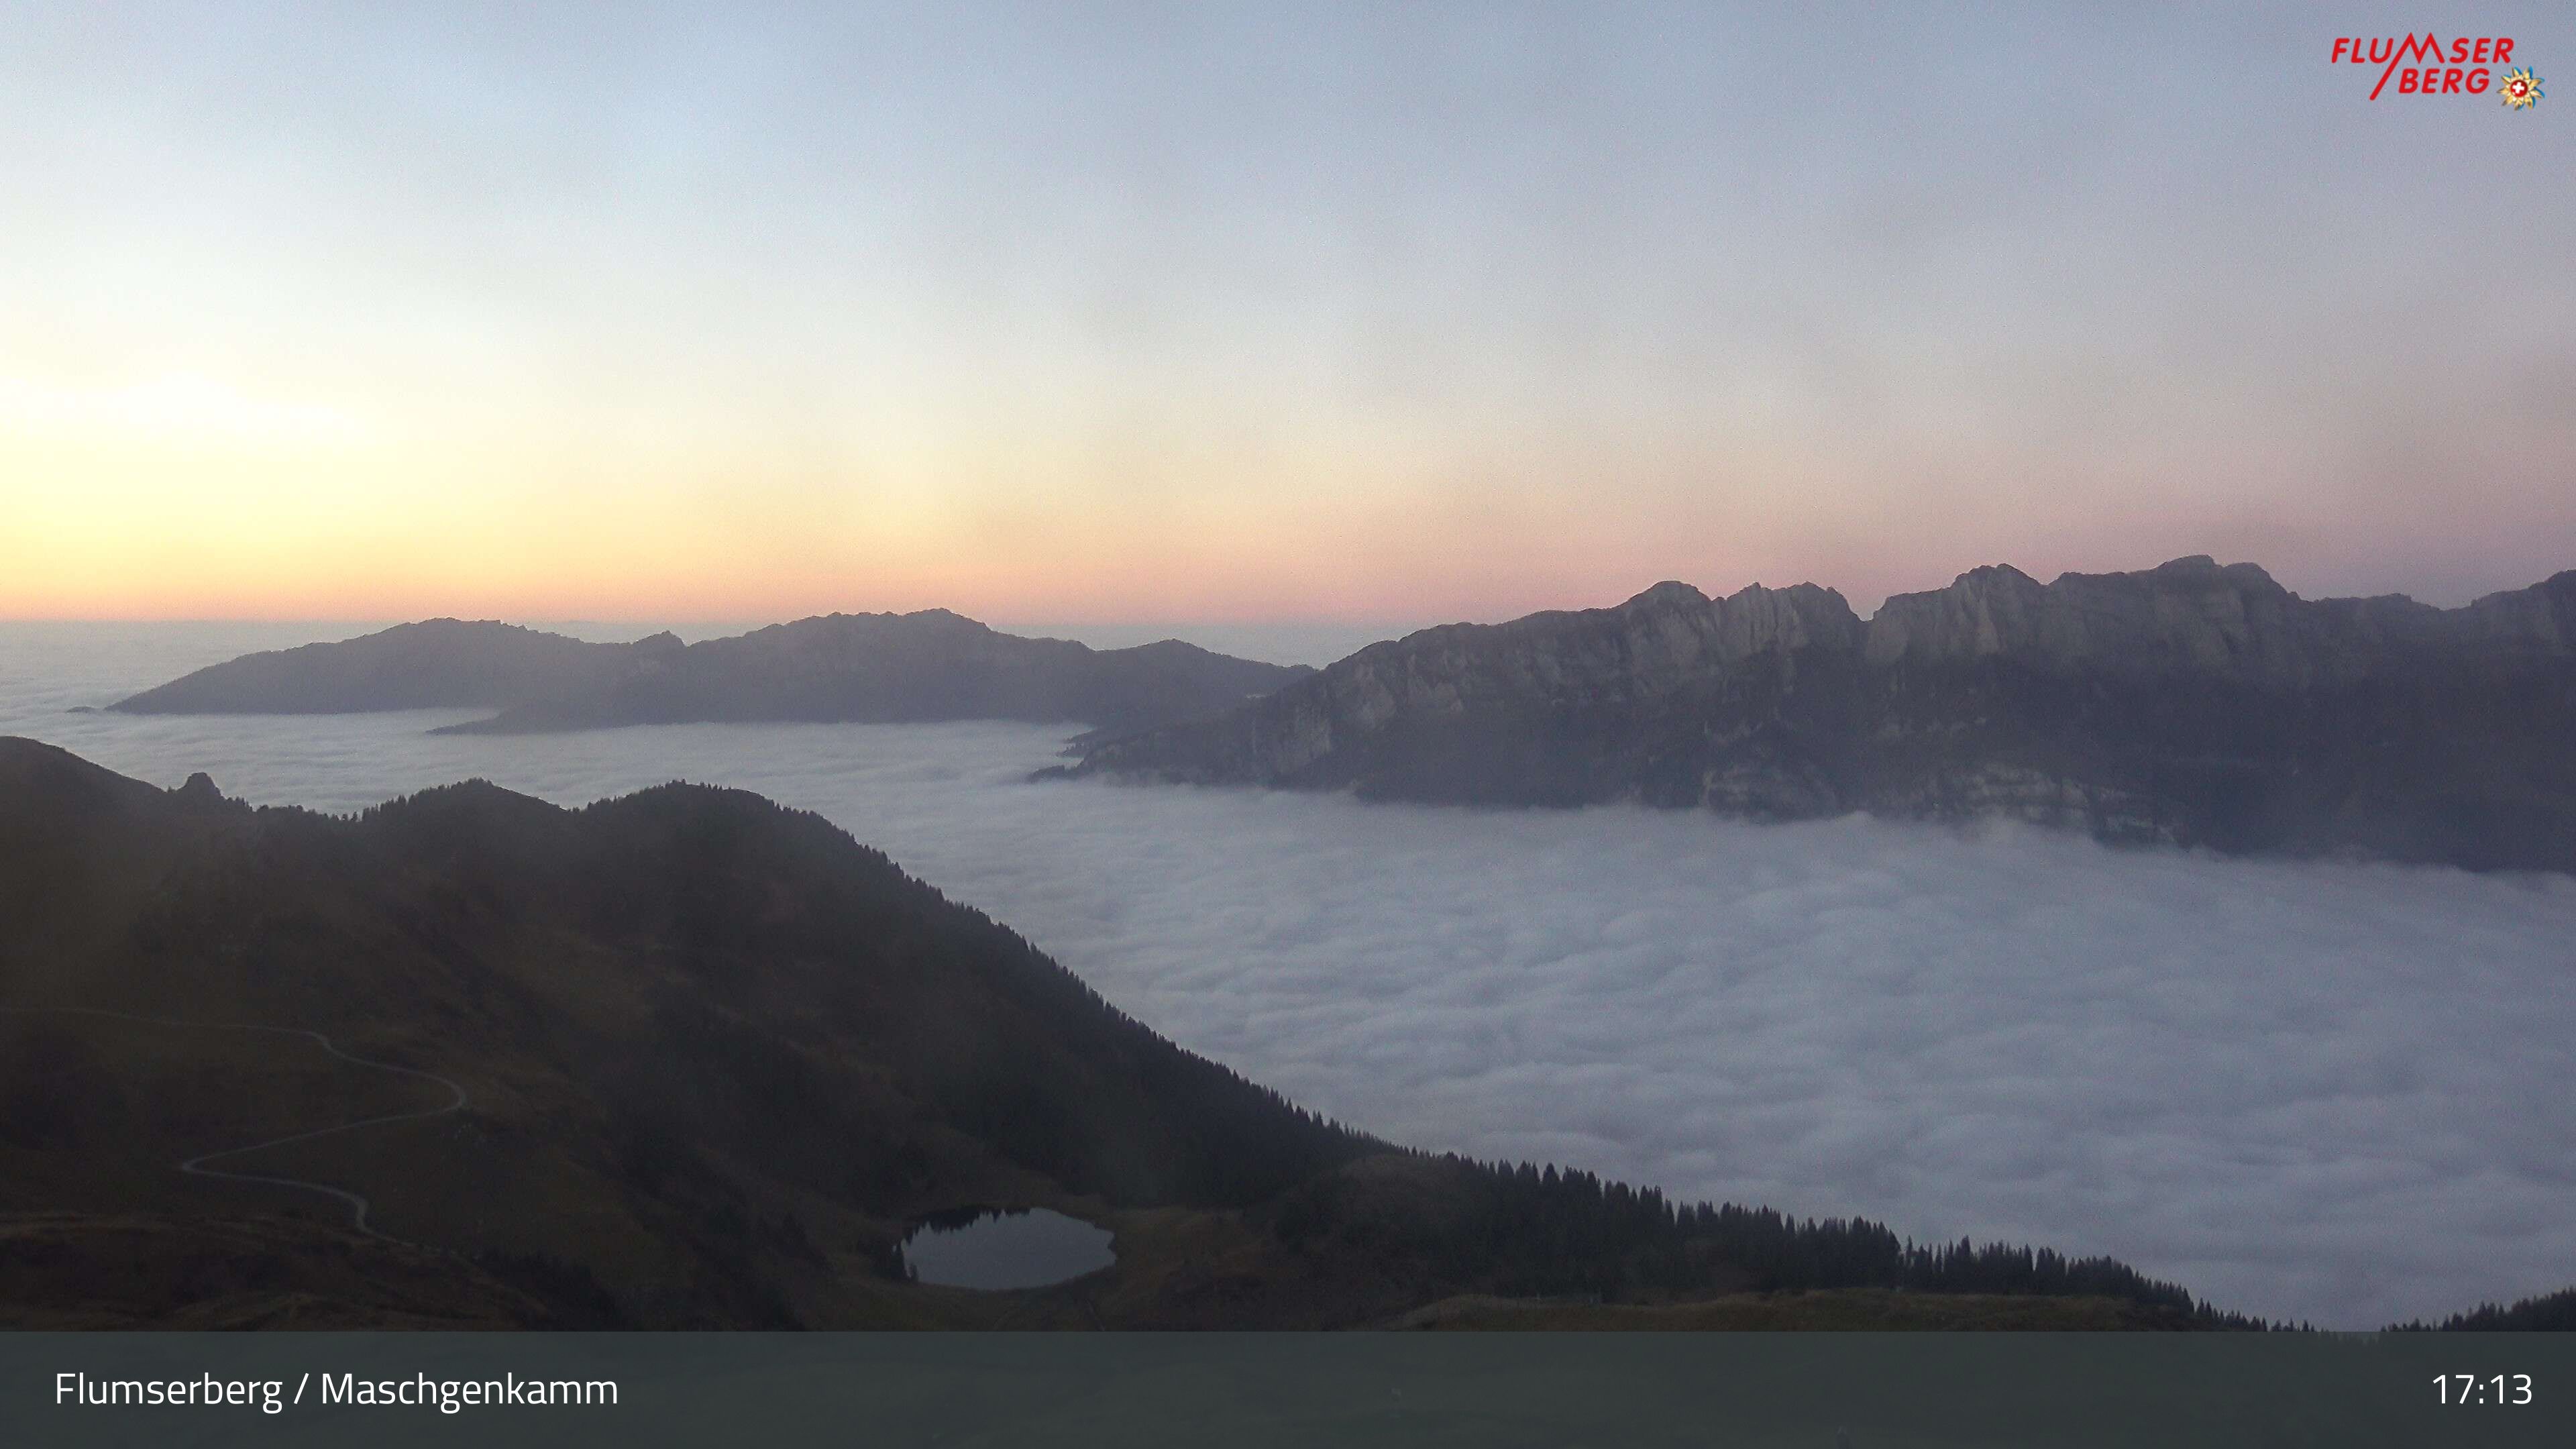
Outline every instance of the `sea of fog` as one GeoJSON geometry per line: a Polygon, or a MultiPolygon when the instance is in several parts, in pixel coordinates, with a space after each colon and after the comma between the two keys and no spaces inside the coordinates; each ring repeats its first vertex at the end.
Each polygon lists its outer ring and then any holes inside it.
{"type": "Polygon", "coordinates": [[[352,632],[314,625],[0,625],[0,734],[30,734],[162,786],[206,770],[228,794],[339,811],[475,775],[567,804],[679,778],[742,786],[824,814],[947,892],[1016,927],[1145,1023],[1315,1108],[1409,1145],[1574,1164],[1685,1196],[1764,1202],[1803,1214],[1867,1214],[1917,1238],[2000,1237],[2119,1257],[2233,1308],[2349,1328],[2576,1284],[2576,881],[2372,865],[2229,861],[2000,826],[1968,833],[1858,819],[1773,827],[1622,808],[1528,813],[1409,807],[1253,791],[1024,782],[1070,731],[1018,725],[653,727],[538,738],[428,737],[458,713],[302,718],[135,718],[72,712],[235,653],[352,632]]]}

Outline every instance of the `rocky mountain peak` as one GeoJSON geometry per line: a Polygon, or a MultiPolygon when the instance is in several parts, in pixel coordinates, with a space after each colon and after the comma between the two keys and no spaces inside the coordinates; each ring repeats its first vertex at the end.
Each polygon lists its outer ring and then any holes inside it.
{"type": "Polygon", "coordinates": [[[900,615],[883,616],[893,621],[946,628],[961,628],[980,633],[994,632],[987,625],[945,608],[934,607],[900,615]]]}
{"type": "Polygon", "coordinates": [[[1718,654],[1726,662],[1739,662],[1767,650],[1792,650],[1815,647],[1843,650],[1859,647],[1865,627],[1840,592],[1807,582],[1775,590],[1756,583],[1738,591],[1716,605],[1718,654]]]}
{"type": "Polygon", "coordinates": [[[1875,665],[1910,658],[1920,661],[1983,657],[2019,647],[2034,634],[2036,617],[2045,606],[2048,588],[2010,565],[1989,565],[1963,572],[1947,589],[1891,596],[1869,623],[1864,642],[1865,657],[1875,665]]]}
{"type": "Polygon", "coordinates": [[[2210,555],[2193,555],[2172,560],[2139,574],[2071,575],[2065,577],[2116,579],[2133,579],[2151,588],[2190,587],[2195,588],[2226,587],[2242,592],[2287,595],[2286,591],[2262,566],[2248,562],[2220,565],[2210,555]]]}
{"type": "Polygon", "coordinates": [[[1950,587],[1952,591],[1972,593],[2031,590],[2043,587],[2034,578],[2010,564],[1980,565],[1957,576],[1950,587]]]}
{"type": "Polygon", "coordinates": [[[1530,805],[1645,800],[1763,818],[1798,818],[1858,809],[1924,819],[1996,813],[2086,829],[2106,840],[2208,843],[2223,849],[2336,849],[2485,867],[2573,868],[2567,713],[2576,706],[2576,572],[2445,611],[2399,596],[2302,600],[2257,566],[2194,555],[2129,573],[2063,574],[2047,585],[2008,565],[1973,568],[1942,588],[1892,597],[1864,624],[1830,588],[1748,586],[1718,600],[1668,581],[1611,608],[1543,612],[1498,625],[1447,625],[1377,645],[1225,716],[1103,743],[1071,772],[1357,790],[1374,797],[1530,805]]]}
{"type": "Polygon", "coordinates": [[[1711,600],[1695,587],[1678,581],[1666,580],[1657,583],[1631,597],[1621,607],[1628,610],[1681,608],[1705,609],[1711,600]]]}
{"type": "Polygon", "coordinates": [[[229,799],[224,796],[208,774],[199,772],[190,775],[182,785],[169,793],[170,802],[181,812],[193,816],[212,816],[230,814],[248,815],[250,807],[246,802],[229,799]]]}
{"type": "Polygon", "coordinates": [[[2097,574],[2065,573],[2045,586],[2011,566],[1985,566],[1960,575],[1948,589],[1891,597],[1870,624],[1866,652],[1870,663],[1958,661],[2007,654],[2044,668],[2101,667],[2129,673],[2184,669],[2297,682],[2321,666],[2318,630],[2297,611],[2298,599],[2254,564],[2220,565],[2209,555],[2191,555],[2142,571],[2097,574]]]}

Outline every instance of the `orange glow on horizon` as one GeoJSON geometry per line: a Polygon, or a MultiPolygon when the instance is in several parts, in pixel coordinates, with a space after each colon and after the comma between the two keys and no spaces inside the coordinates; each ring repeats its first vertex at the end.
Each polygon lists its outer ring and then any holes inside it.
{"type": "Polygon", "coordinates": [[[527,619],[774,620],[827,612],[948,608],[980,618],[1209,623],[1502,617],[1613,601],[1666,576],[1731,588],[1751,575],[1686,541],[1791,510],[1778,489],[1669,487],[1695,470],[1682,456],[1570,457],[1530,439],[1515,451],[1343,426],[1301,441],[1143,423],[1129,436],[965,427],[789,446],[731,446],[718,418],[602,424],[594,434],[414,418],[371,400],[283,401],[190,381],[74,394],[0,390],[17,426],[0,434],[0,617],[28,619],[388,619],[449,615],[527,619]],[[1665,483],[1615,515],[1599,509],[1586,476],[1607,470],[1665,483]]]}
{"type": "Polygon", "coordinates": [[[757,20],[706,11],[441,23],[391,7],[126,16],[115,6],[36,7],[1,52],[0,619],[758,620],[940,606],[981,618],[1122,624],[1483,619],[1612,603],[1656,582],[1835,586],[1858,611],[1992,562],[2038,574],[2143,567],[2189,553],[2261,561],[2292,589],[2462,600],[2576,565],[2576,448],[2561,190],[2527,184],[2558,160],[2559,132],[2458,106],[2359,144],[2342,79],[2167,20],[2121,27],[2146,55],[2202,56],[2201,83],[2127,98],[2119,145],[2056,118],[2089,105],[2100,23],[1853,30],[1848,104],[1815,126],[1811,79],[1764,58],[1813,49],[1813,17],[1601,13],[1479,27],[1470,46],[1413,6],[1189,25],[937,10],[901,25],[830,8],[757,20]],[[2470,194],[2516,195],[2521,226],[2421,203],[2420,174],[2470,194]]]}

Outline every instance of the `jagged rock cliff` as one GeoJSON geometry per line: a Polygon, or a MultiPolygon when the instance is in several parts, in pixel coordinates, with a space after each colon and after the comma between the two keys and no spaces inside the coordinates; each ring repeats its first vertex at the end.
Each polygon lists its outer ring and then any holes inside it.
{"type": "Polygon", "coordinates": [[[1831,589],[1751,587],[1717,600],[1665,582],[1612,609],[1540,614],[1498,626],[1446,626],[1374,646],[1221,719],[1105,742],[1067,773],[1353,790],[1371,797],[1501,804],[1577,804],[1621,800],[1793,819],[1861,810],[1913,819],[1997,813],[2087,830],[2105,839],[2446,861],[2469,866],[2576,869],[2576,572],[2450,611],[2401,598],[2302,601],[2257,567],[2193,557],[2137,573],[2063,576],[2046,586],[2009,567],[1977,568],[1942,590],[1893,597],[1866,623],[1831,589]]]}

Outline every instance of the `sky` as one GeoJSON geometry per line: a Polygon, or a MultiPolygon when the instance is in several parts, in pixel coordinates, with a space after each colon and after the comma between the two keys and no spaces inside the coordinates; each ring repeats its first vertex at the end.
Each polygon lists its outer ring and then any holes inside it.
{"type": "Polygon", "coordinates": [[[2335,36],[2513,35],[2516,61],[2576,88],[2576,15],[2559,5],[1878,8],[1662,5],[1178,6],[14,5],[0,64],[0,618],[770,618],[940,606],[985,618],[1117,624],[1482,619],[1615,602],[1658,580],[1833,584],[1860,608],[1994,561],[2036,574],[2148,566],[2190,552],[2259,561],[2306,595],[2403,591],[2446,605],[2576,566],[2575,88],[2516,113],[2489,96],[2368,96],[2377,69],[2330,62],[2335,36]]]}

